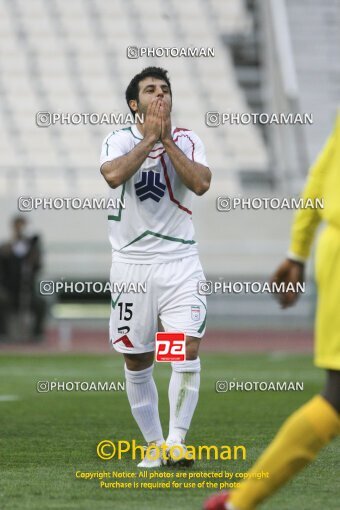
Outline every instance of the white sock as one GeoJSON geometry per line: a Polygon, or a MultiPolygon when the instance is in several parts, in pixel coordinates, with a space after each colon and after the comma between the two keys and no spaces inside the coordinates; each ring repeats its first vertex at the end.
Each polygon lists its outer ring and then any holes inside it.
{"type": "Polygon", "coordinates": [[[169,434],[166,442],[177,443],[184,442],[185,437],[188,430],[198,401],[200,381],[200,358],[183,362],[172,362],[172,373],[169,385],[169,389],[168,393],[169,397],[170,411],[169,434]]]}
{"type": "Polygon", "coordinates": [[[130,371],[125,364],[126,389],[128,398],[131,408],[132,414],[136,421],[142,433],[144,438],[147,443],[154,441],[158,443],[163,443],[164,439],[161,426],[158,408],[158,392],[152,375],[153,369],[153,365],[146,369],[139,371],[130,371]]]}

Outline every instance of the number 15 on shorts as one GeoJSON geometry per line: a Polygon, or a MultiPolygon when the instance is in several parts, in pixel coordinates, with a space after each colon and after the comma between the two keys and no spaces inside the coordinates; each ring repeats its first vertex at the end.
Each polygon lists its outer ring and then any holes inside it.
{"type": "Polygon", "coordinates": [[[161,362],[171,362],[186,361],[186,354],[185,343],[186,337],[185,333],[171,332],[157,332],[155,338],[155,357],[156,361],[161,362]]]}

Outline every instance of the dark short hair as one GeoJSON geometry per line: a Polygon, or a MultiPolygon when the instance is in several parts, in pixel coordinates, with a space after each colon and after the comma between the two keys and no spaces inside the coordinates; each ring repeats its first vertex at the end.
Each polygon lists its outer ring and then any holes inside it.
{"type": "Polygon", "coordinates": [[[136,112],[133,111],[130,106],[129,103],[130,100],[138,100],[139,96],[139,82],[143,80],[148,77],[156,78],[165,81],[169,88],[171,97],[172,97],[171,84],[168,76],[168,72],[163,68],[150,66],[144,69],[138,74],[133,77],[126,90],[125,94],[127,103],[131,112],[135,115],[136,112]]]}

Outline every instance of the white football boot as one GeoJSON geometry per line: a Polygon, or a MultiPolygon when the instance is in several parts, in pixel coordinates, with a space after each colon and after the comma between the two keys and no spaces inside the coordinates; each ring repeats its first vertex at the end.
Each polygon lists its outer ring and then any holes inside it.
{"type": "Polygon", "coordinates": [[[154,468],[161,467],[167,464],[167,459],[162,457],[166,457],[166,450],[161,448],[162,444],[152,443],[144,447],[145,452],[149,452],[144,455],[144,458],[138,465],[139,468],[154,468]]]}
{"type": "Polygon", "coordinates": [[[169,441],[171,442],[167,442],[167,458],[168,456],[167,465],[169,466],[190,467],[194,464],[195,460],[193,454],[189,453],[184,443],[179,442],[175,442],[169,441]]]}

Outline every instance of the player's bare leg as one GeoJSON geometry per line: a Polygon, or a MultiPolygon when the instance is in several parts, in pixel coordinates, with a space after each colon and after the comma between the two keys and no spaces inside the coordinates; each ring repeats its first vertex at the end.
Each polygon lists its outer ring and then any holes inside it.
{"type": "Polygon", "coordinates": [[[337,411],[340,415],[340,370],[328,370],[327,373],[327,379],[325,388],[322,394],[323,396],[337,411]]]}
{"type": "Polygon", "coordinates": [[[193,459],[180,458],[181,452],[186,458],[184,442],[198,401],[200,381],[200,361],[198,354],[200,339],[192,337],[187,337],[186,342],[186,362],[172,362],[172,373],[169,385],[169,397],[170,411],[169,434],[166,442],[173,455],[170,455],[170,463],[190,466],[193,462],[193,459]]]}
{"type": "MultiPolygon", "coordinates": [[[[141,431],[146,442],[150,445],[160,445],[165,443],[159,416],[158,403],[158,392],[152,375],[154,359],[154,352],[139,354],[124,354],[125,364],[126,390],[132,413],[141,431]]],[[[156,455],[154,460],[145,458],[138,466],[151,468],[160,466],[163,464],[161,456],[156,455]]]]}

